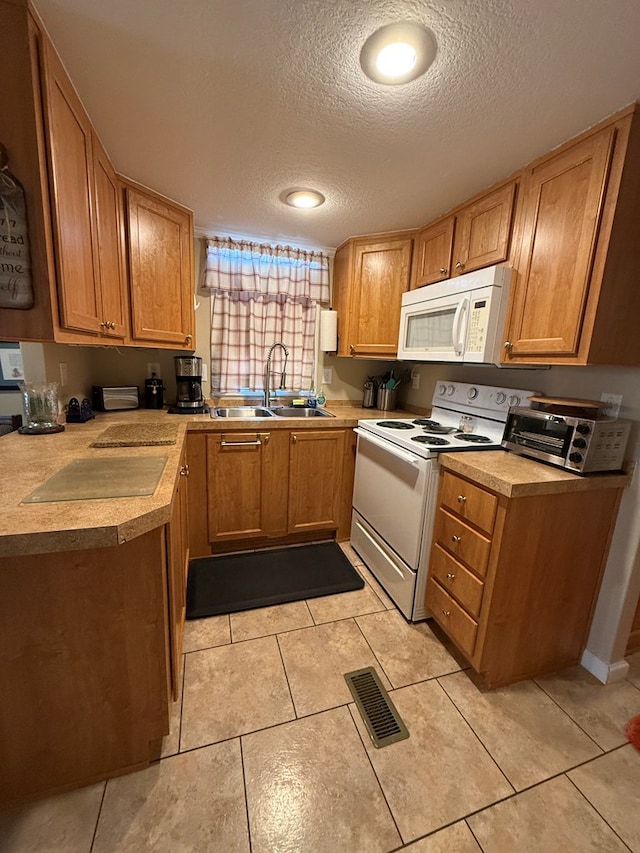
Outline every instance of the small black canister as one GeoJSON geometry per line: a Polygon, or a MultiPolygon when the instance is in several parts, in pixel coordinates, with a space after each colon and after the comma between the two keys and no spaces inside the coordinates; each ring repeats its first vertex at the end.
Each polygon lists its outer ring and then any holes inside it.
{"type": "Polygon", "coordinates": [[[163,385],[162,380],[156,378],[156,374],[152,372],[152,378],[145,380],[145,407],[149,409],[163,409],[163,385]]]}

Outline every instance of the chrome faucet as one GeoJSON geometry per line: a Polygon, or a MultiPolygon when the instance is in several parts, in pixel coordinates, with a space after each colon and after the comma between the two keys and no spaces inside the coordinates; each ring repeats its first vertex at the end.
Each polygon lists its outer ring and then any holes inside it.
{"type": "Polygon", "coordinates": [[[271,360],[273,352],[276,347],[281,347],[284,353],[284,365],[281,374],[280,390],[285,388],[287,360],[289,352],[286,346],[281,342],[274,342],[271,346],[268,352],[265,369],[264,382],[264,401],[265,407],[269,408],[270,402],[270,395],[271,391],[270,387],[271,373],[271,360]]]}

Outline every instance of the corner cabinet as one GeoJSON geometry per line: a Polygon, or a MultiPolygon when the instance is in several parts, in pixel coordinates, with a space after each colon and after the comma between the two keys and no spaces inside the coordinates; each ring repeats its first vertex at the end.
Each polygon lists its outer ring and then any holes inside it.
{"type": "Polygon", "coordinates": [[[415,240],[411,289],[437,282],[509,259],[517,184],[514,180],[503,186],[477,197],[448,216],[428,225],[417,233],[415,240]]]}
{"type": "MultiPolygon", "coordinates": [[[[577,482],[580,490],[559,492],[552,486],[535,494],[527,493],[526,480],[522,496],[507,497],[450,471],[442,470],[426,594],[426,608],[491,688],[578,664],[586,642],[625,479],[612,477],[607,484],[577,482]]],[[[540,466],[527,460],[524,465],[540,466]]]]}
{"type": "Polygon", "coordinates": [[[334,262],[333,303],[338,313],[338,356],[394,358],[397,353],[402,293],[409,290],[412,251],[414,231],[350,239],[337,250],[334,262]]]}
{"type": "Polygon", "coordinates": [[[517,276],[505,338],[504,363],[583,364],[640,364],[640,337],[637,332],[637,318],[640,314],[640,289],[635,285],[640,275],[640,150],[640,119],[637,106],[622,112],[532,165],[523,175],[522,238],[517,266],[517,276]]]}

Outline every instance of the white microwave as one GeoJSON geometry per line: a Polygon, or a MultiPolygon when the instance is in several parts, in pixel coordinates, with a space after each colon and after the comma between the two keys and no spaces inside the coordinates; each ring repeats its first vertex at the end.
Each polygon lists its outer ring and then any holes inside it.
{"type": "Polygon", "coordinates": [[[465,274],[450,280],[422,287],[403,294],[401,311],[398,358],[406,360],[499,365],[503,344],[503,334],[509,299],[512,269],[502,266],[494,266],[465,274]]]}

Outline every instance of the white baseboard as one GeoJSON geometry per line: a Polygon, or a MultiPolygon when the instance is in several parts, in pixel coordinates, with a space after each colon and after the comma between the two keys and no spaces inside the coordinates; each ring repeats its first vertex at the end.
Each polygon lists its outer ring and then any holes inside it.
{"type": "Polygon", "coordinates": [[[623,681],[627,676],[629,669],[629,663],[624,659],[610,663],[603,660],[588,650],[585,650],[581,660],[581,665],[588,671],[604,684],[606,684],[623,681]]]}

